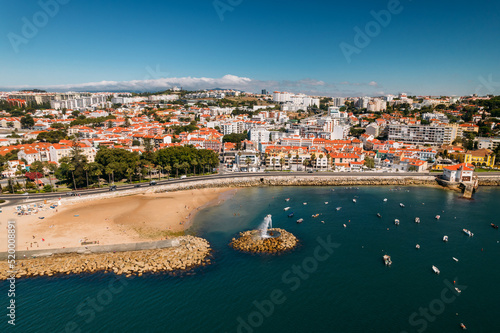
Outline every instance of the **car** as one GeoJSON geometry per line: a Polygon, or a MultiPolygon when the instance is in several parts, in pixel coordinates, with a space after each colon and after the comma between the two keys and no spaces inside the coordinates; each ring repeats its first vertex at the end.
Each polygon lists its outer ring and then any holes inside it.
{"type": "Polygon", "coordinates": [[[311,170],[309,170],[308,173],[313,173],[313,171],[311,170]]]}
{"type": "Polygon", "coordinates": [[[135,183],[134,188],[138,188],[141,187],[141,184],[136,184],[135,183]]]}
{"type": "Polygon", "coordinates": [[[184,179],[188,176],[185,175],[182,175],[181,174],[180,179],[184,179]]]}
{"type": "Polygon", "coordinates": [[[113,185],[109,187],[109,191],[116,191],[117,190],[117,186],[115,185],[113,185]]]}
{"type": "Polygon", "coordinates": [[[156,181],[150,181],[149,185],[152,186],[156,185],[157,184],[156,181]]]}

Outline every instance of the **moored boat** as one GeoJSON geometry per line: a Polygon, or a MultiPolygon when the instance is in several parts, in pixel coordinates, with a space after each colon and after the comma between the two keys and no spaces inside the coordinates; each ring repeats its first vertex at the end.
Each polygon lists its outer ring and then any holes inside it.
{"type": "Polygon", "coordinates": [[[386,202],[387,202],[387,198],[384,198],[383,201],[386,202]]]}
{"type": "Polygon", "coordinates": [[[303,218],[301,218],[296,221],[298,223],[302,223],[303,222],[303,218]]]}
{"type": "Polygon", "coordinates": [[[436,266],[432,265],[432,269],[436,274],[440,274],[440,271],[436,266]]]}
{"type": "Polygon", "coordinates": [[[440,219],[440,215],[436,215],[435,217],[438,221],[440,219]]]}
{"type": "Polygon", "coordinates": [[[337,211],[341,210],[342,207],[337,207],[336,209],[337,211]]]}
{"type": "Polygon", "coordinates": [[[287,198],[284,200],[288,202],[290,199],[291,198],[287,198]]]}
{"type": "Polygon", "coordinates": [[[377,213],[376,216],[380,218],[381,218],[381,214],[379,213],[377,213]]]}
{"type": "Polygon", "coordinates": [[[490,224],[492,228],[497,229],[499,229],[498,225],[496,225],[493,223],[490,224]]]}
{"type": "Polygon", "coordinates": [[[285,206],[284,211],[288,211],[291,207],[286,207],[285,206]]]}
{"type": "Polygon", "coordinates": [[[474,234],[469,230],[468,230],[464,228],[463,231],[463,232],[469,236],[469,237],[473,237],[474,234]]]}
{"type": "Polygon", "coordinates": [[[395,219],[395,223],[394,221],[395,225],[399,225],[400,223],[399,219],[395,219]]]}
{"type": "Polygon", "coordinates": [[[443,238],[444,243],[445,242],[448,242],[448,237],[446,234],[443,238]]]}
{"type": "Polygon", "coordinates": [[[390,266],[392,265],[392,261],[390,256],[388,255],[384,255],[383,258],[384,262],[386,266],[390,266]]]}
{"type": "Polygon", "coordinates": [[[415,223],[420,223],[420,218],[418,217],[415,218],[415,223]]]}
{"type": "Polygon", "coordinates": [[[456,257],[452,257],[453,260],[457,262],[459,261],[456,257]]]}
{"type": "Polygon", "coordinates": [[[416,249],[420,249],[420,245],[418,244],[416,244],[416,249]]]}
{"type": "Polygon", "coordinates": [[[290,218],[294,216],[294,212],[292,212],[288,214],[289,219],[290,218]]]}
{"type": "Polygon", "coordinates": [[[461,293],[461,290],[459,288],[455,287],[455,290],[458,292],[456,293],[461,293]]]}
{"type": "Polygon", "coordinates": [[[462,323],[460,323],[460,326],[462,330],[467,330],[466,326],[462,323]]]}
{"type": "Polygon", "coordinates": [[[404,207],[403,208],[406,206],[402,203],[400,203],[400,207],[404,207]]]}
{"type": "Polygon", "coordinates": [[[356,203],[356,199],[354,198],[351,200],[355,203],[356,203]]]}

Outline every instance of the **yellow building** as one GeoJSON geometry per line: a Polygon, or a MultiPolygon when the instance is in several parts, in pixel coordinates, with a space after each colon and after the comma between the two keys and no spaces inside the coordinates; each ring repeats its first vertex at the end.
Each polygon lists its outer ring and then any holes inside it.
{"type": "Polygon", "coordinates": [[[465,163],[472,164],[479,167],[493,167],[495,163],[495,156],[491,150],[487,149],[481,149],[473,151],[469,151],[460,156],[461,162],[465,163]]]}

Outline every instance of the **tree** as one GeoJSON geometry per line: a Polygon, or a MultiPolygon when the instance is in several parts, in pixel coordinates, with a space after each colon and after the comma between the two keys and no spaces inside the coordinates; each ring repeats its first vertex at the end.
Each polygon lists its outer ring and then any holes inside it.
{"type": "Polygon", "coordinates": [[[279,161],[280,161],[281,172],[283,169],[284,159],[282,156],[279,161]]]}
{"type": "Polygon", "coordinates": [[[167,179],[169,179],[171,170],[172,170],[172,167],[169,165],[167,165],[163,167],[167,174],[167,179]]]}
{"type": "Polygon", "coordinates": [[[20,121],[22,129],[23,128],[29,128],[33,127],[35,123],[34,120],[30,114],[27,114],[23,117],[22,117],[20,121]]]}
{"type": "Polygon", "coordinates": [[[76,190],[77,186],[76,188],[76,183],[75,179],[74,172],[76,168],[75,165],[70,163],[68,166],[68,170],[71,172],[73,181],[74,189],[76,190]]]}
{"type": "Polygon", "coordinates": [[[373,159],[369,157],[365,157],[364,162],[365,160],[365,164],[369,169],[373,169],[375,166],[374,161],[373,159]]]}
{"type": "Polygon", "coordinates": [[[251,159],[247,157],[245,163],[246,161],[247,167],[247,172],[249,172],[249,166],[251,163],[251,159]]]}
{"type": "Polygon", "coordinates": [[[105,167],[105,172],[108,176],[108,184],[111,184],[111,175],[113,172],[113,170],[109,165],[105,167]]]}
{"type": "Polygon", "coordinates": [[[84,172],[85,170],[86,178],[86,186],[87,190],[89,188],[88,175],[88,171],[90,170],[90,166],[89,164],[85,164],[83,167],[84,172]]]}

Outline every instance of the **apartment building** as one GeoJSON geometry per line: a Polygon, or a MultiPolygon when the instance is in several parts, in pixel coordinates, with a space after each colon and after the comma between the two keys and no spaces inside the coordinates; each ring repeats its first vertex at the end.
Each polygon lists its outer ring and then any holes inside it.
{"type": "Polygon", "coordinates": [[[393,125],[388,125],[388,139],[390,140],[401,141],[405,143],[416,144],[421,144],[442,145],[444,142],[446,127],[442,126],[434,126],[414,125],[397,124],[393,125]]]}

